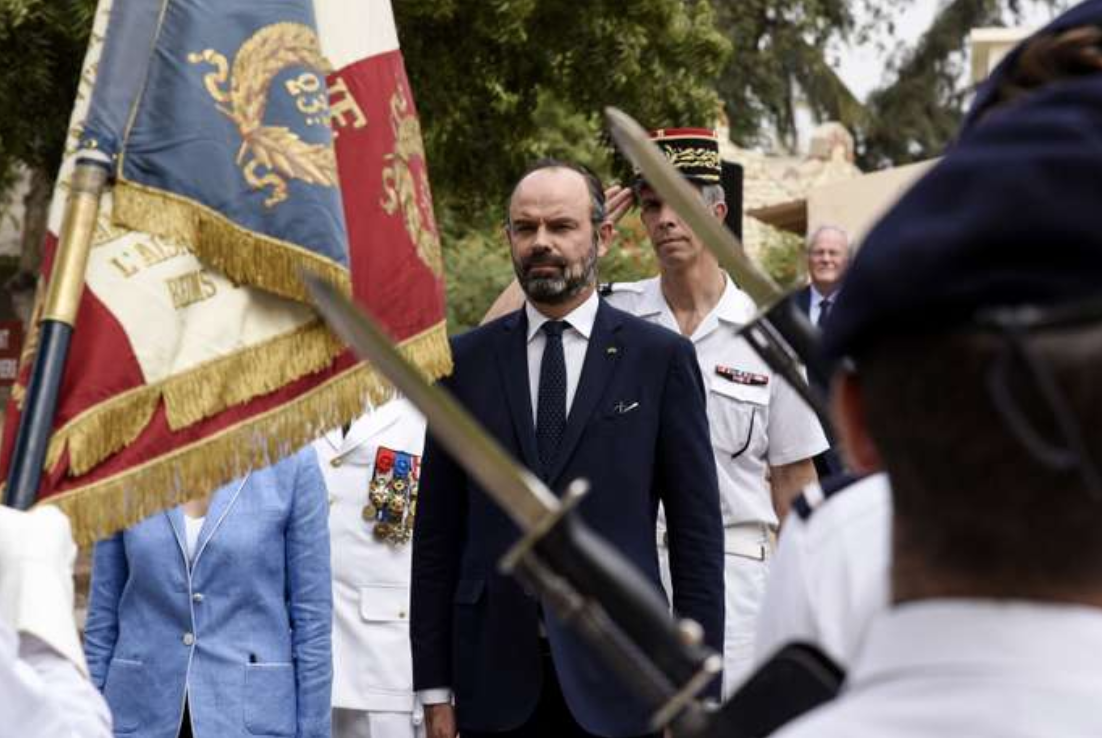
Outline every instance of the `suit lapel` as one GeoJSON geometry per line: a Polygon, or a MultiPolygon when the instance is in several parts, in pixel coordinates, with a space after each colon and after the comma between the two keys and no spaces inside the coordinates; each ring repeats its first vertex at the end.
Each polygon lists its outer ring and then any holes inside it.
{"type": "Polygon", "coordinates": [[[164,512],[167,518],[179,548],[181,555],[181,559],[186,570],[189,568],[188,556],[185,542],[186,528],[182,506],[178,506],[164,512]]]}
{"type": "Polygon", "coordinates": [[[616,336],[621,324],[619,319],[603,300],[599,304],[592,332],[589,339],[582,371],[568,417],[566,430],[548,479],[553,482],[558,478],[578,443],[585,427],[605,392],[606,386],[613,375],[623,349],[616,336]]]}
{"type": "Polygon", "coordinates": [[[199,535],[196,546],[196,552],[191,563],[192,571],[196,568],[208,542],[213,537],[232,508],[241,492],[251,473],[250,471],[243,479],[217,491],[212,500],[199,535]]]}
{"type": "Polygon", "coordinates": [[[806,315],[810,315],[811,297],[811,289],[809,285],[798,293],[798,302],[801,309],[806,315]]]}
{"type": "Polygon", "coordinates": [[[539,472],[539,461],[531,405],[527,359],[527,320],[523,308],[506,318],[498,335],[495,352],[501,377],[523,460],[528,469],[539,472]]]}

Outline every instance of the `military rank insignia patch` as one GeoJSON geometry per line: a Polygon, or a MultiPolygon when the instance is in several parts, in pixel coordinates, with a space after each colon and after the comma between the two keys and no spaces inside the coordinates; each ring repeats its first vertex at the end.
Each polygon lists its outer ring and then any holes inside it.
{"type": "Polygon", "coordinates": [[[730,381],[740,384],[754,386],[763,386],[768,384],[769,380],[769,376],[744,371],[721,365],[716,365],[715,369],[716,374],[730,381]]]}
{"type": "Polygon", "coordinates": [[[377,451],[372,478],[368,490],[368,503],[363,510],[363,519],[372,526],[375,539],[397,546],[407,543],[411,537],[415,518],[420,467],[420,457],[406,452],[397,451],[380,446],[377,451]]]}

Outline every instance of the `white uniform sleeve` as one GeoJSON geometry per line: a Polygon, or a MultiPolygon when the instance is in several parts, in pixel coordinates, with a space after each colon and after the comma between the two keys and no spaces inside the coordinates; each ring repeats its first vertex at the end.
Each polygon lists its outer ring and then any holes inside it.
{"type": "Polygon", "coordinates": [[[40,508],[27,513],[0,506],[0,696],[0,738],[22,736],[77,738],[111,736],[111,718],[102,697],[89,681],[73,618],[73,564],[76,553],[67,517],[54,507],[40,508]]]}
{"type": "Polygon", "coordinates": [[[797,641],[819,643],[821,639],[812,605],[805,569],[806,546],[806,523],[793,514],[782,530],[777,552],[772,561],[764,599],[759,613],[754,662],[760,666],[786,644],[797,641]]]}
{"type": "Polygon", "coordinates": [[[68,659],[34,636],[25,635],[20,638],[4,623],[0,623],[0,695],[0,736],[35,736],[39,738],[107,738],[112,735],[112,725],[109,711],[101,696],[79,669],[68,659]]]}
{"type": "Polygon", "coordinates": [[[768,429],[769,446],[767,454],[769,466],[780,466],[810,458],[826,450],[829,446],[821,426],[813,411],[787,382],[775,374],[773,384],[768,429]]]}

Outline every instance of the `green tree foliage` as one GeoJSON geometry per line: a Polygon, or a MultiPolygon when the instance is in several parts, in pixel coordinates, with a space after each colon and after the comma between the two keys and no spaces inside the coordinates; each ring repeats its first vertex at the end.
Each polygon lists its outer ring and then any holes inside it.
{"type": "MultiPolygon", "coordinates": [[[[865,169],[875,169],[938,157],[956,134],[971,88],[961,81],[964,76],[965,52],[970,29],[986,26],[1000,26],[1018,19],[1023,9],[1023,0],[949,0],[913,50],[898,56],[893,65],[893,80],[870,96],[864,113],[853,127],[858,133],[861,164],[865,169]]],[[[1058,0],[1044,0],[1054,12],[1071,3],[1058,0]]]]}
{"type": "Polygon", "coordinates": [[[833,117],[834,109],[853,103],[851,95],[833,74],[822,74],[826,66],[824,50],[829,43],[847,37],[855,24],[853,12],[857,0],[713,0],[718,27],[733,42],[733,52],[720,77],[719,88],[735,140],[745,144],[757,144],[764,126],[770,126],[784,139],[791,140],[795,133],[794,103],[798,86],[811,89],[808,96],[815,111],[833,117]]]}
{"type": "Polygon", "coordinates": [[[96,0],[0,0],[0,100],[4,100],[4,109],[0,117],[0,186],[9,183],[16,163],[54,175],[59,166],[84,54],[90,32],[96,0]]]}
{"type": "Polygon", "coordinates": [[[601,109],[610,104],[622,108],[646,125],[707,124],[713,120],[719,103],[711,84],[730,51],[728,42],[717,32],[708,0],[588,0],[582,4],[558,0],[487,0],[475,3],[452,0],[395,0],[394,7],[408,72],[425,128],[427,151],[436,200],[442,209],[469,216],[502,202],[515,177],[534,154],[561,153],[549,144],[558,139],[570,150],[580,142],[599,138],[601,109]]]}
{"type": "MultiPolygon", "coordinates": [[[[772,131],[781,141],[792,143],[795,135],[794,100],[803,96],[817,118],[839,120],[856,135],[860,166],[870,170],[939,156],[958,128],[970,89],[962,80],[969,33],[975,27],[1004,25],[1018,21],[1028,0],[941,0],[934,22],[912,49],[896,49],[885,69],[885,84],[871,94],[866,105],[856,99],[834,72],[830,50],[842,44],[894,38],[896,16],[911,3],[905,0],[712,0],[719,29],[733,41],[734,51],[718,82],[735,140],[747,146],[759,143],[764,132],[772,131]]],[[[1071,5],[1070,0],[1033,0],[1057,11],[1071,5]]]]}

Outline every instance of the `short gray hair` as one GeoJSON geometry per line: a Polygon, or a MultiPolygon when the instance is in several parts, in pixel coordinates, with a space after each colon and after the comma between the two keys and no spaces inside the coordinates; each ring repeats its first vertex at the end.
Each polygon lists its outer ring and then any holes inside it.
{"type": "Polygon", "coordinates": [[[726,195],[723,186],[719,184],[708,184],[700,187],[700,193],[702,198],[706,205],[710,207],[720,203],[726,203],[726,195]]]}
{"type": "Polygon", "coordinates": [[[813,247],[820,236],[827,232],[834,232],[839,234],[843,239],[846,245],[846,251],[847,255],[851,252],[849,235],[846,230],[839,226],[830,224],[818,226],[808,237],[805,244],[805,251],[810,252],[813,247]]]}

